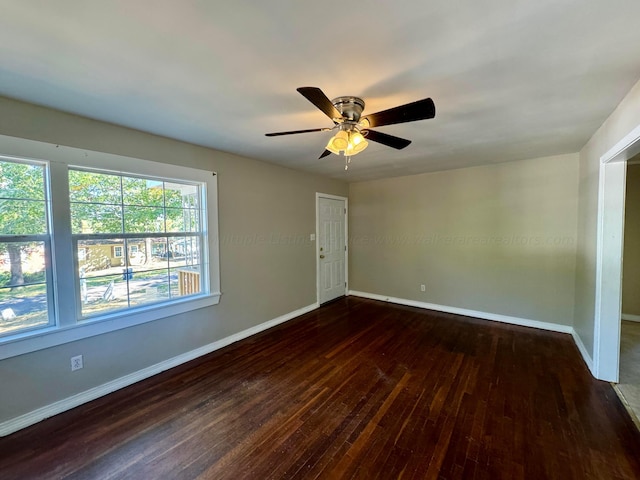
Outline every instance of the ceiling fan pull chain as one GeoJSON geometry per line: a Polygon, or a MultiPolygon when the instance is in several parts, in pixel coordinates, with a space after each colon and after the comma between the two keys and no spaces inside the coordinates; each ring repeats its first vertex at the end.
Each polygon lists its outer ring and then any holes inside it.
{"type": "Polygon", "coordinates": [[[350,163],[351,159],[351,157],[349,156],[345,156],[345,171],[348,170],[348,164],[350,163]]]}

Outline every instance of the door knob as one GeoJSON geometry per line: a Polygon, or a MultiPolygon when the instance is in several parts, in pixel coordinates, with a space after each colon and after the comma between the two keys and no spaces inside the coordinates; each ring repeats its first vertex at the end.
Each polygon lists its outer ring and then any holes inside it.
{"type": "Polygon", "coordinates": [[[322,259],[326,257],[324,255],[320,255],[321,260],[322,259]]]}

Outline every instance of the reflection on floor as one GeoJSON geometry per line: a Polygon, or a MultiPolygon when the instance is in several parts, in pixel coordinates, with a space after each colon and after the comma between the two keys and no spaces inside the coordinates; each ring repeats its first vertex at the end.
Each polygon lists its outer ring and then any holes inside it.
{"type": "Polygon", "coordinates": [[[640,385],[640,322],[622,321],[621,339],[620,372],[619,383],[616,388],[623,400],[635,415],[634,422],[640,427],[640,385]]]}

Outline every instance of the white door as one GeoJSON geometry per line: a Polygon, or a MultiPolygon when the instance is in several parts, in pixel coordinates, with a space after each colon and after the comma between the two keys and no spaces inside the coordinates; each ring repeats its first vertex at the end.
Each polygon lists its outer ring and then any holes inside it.
{"type": "Polygon", "coordinates": [[[346,211],[346,199],[329,198],[318,196],[318,265],[319,273],[318,278],[319,302],[324,303],[346,294],[346,225],[345,221],[346,211]]]}

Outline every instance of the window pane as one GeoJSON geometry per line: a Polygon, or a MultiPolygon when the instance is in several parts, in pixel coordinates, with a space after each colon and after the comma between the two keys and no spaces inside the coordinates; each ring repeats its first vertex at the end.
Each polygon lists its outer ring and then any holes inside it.
{"type": "Polygon", "coordinates": [[[77,202],[113,204],[121,204],[122,201],[121,194],[120,176],[116,175],[101,173],[88,172],[76,170],[69,170],[69,178],[70,202],[77,202]]]}
{"type": "Polygon", "coordinates": [[[184,241],[185,249],[185,261],[187,265],[193,265],[201,263],[201,241],[200,237],[191,236],[193,237],[185,237],[184,241]]]}
{"type": "Polygon", "coordinates": [[[148,270],[150,268],[149,263],[151,260],[151,256],[147,254],[147,242],[151,242],[151,239],[147,240],[146,238],[139,238],[137,239],[127,239],[127,265],[135,268],[136,271],[142,268],[144,268],[146,264],[148,270]]]}
{"type": "Polygon", "coordinates": [[[0,198],[0,234],[34,235],[47,233],[46,209],[46,205],[44,201],[25,200],[16,200],[0,198]]]}
{"type": "Polygon", "coordinates": [[[165,185],[165,206],[171,208],[183,208],[183,196],[181,190],[180,185],[166,182],[165,185]]]}
{"type": "Polygon", "coordinates": [[[194,208],[199,209],[201,205],[200,198],[200,189],[195,187],[195,193],[191,194],[186,198],[186,202],[190,208],[194,208]]]}
{"type": "Polygon", "coordinates": [[[147,237],[145,238],[136,238],[127,240],[128,250],[128,265],[134,268],[134,271],[139,272],[168,268],[166,253],[167,240],[163,237],[155,238],[147,237]]]}
{"type": "Polygon", "coordinates": [[[41,165],[25,164],[0,160],[0,198],[29,199],[41,201],[45,199],[44,180],[44,167],[41,165]]]}
{"type": "Polygon", "coordinates": [[[185,223],[185,210],[181,209],[167,208],[166,211],[166,226],[167,232],[184,232],[189,230],[186,229],[189,223],[185,223]]]}
{"type": "Polygon", "coordinates": [[[15,242],[11,243],[0,243],[0,287],[12,287],[37,283],[42,284],[46,283],[45,263],[45,249],[44,242],[15,242]]]}
{"type": "Polygon", "coordinates": [[[198,232],[201,230],[200,223],[200,211],[196,209],[188,209],[187,214],[189,221],[187,231],[194,232],[198,232]]]}
{"type": "Polygon", "coordinates": [[[192,237],[169,237],[169,247],[171,252],[170,259],[169,257],[171,267],[178,267],[200,263],[200,238],[196,236],[192,237]]]}
{"type": "Polygon", "coordinates": [[[194,197],[196,197],[198,192],[198,187],[194,185],[190,185],[166,182],[165,185],[165,206],[172,208],[185,208],[194,207],[194,197]]]}
{"type": "Polygon", "coordinates": [[[180,209],[166,208],[166,217],[167,219],[166,224],[167,232],[196,232],[200,230],[199,215],[199,210],[193,209],[180,209]]]}
{"type": "Polygon", "coordinates": [[[121,273],[117,275],[96,276],[92,277],[80,278],[81,307],[81,313],[83,317],[91,316],[101,313],[105,313],[129,307],[126,274],[121,273]]]}
{"type": "Polygon", "coordinates": [[[164,202],[163,182],[155,180],[127,177],[123,177],[123,200],[125,205],[152,206],[163,206],[164,202]]]}
{"type": "Polygon", "coordinates": [[[168,242],[168,238],[164,237],[151,238],[151,250],[153,262],[160,263],[167,266],[168,255],[169,257],[168,242]]]}
{"type": "Polygon", "coordinates": [[[38,284],[36,285],[22,286],[10,288],[0,288],[0,335],[18,330],[40,326],[48,325],[49,321],[48,316],[48,308],[47,289],[46,284],[38,284]]]}
{"type": "Polygon", "coordinates": [[[125,233],[143,233],[164,232],[164,222],[163,207],[152,207],[126,206],[124,211],[125,221],[125,233]]]}
{"type": "Polygon", "coordinates": [[[72,203],[70,207],[71,211],[72,233],[76,234],[103,233],[122,233],[122,207],[118,205],[83,203],[72,203]]]}
{"type": "Polygon", "coordinates": [[[82,240],[78,241],[78,266],[80,271],[80,275],[84,274],[89,276],[104,275],[110,273],[119,273],[125,264],[125,259],[123,255],[124,239],[119,239],[86,240],[82,240]],[[79,251],[84,251],[83,256],[79,251]]]}
{"type": "Polygon", "coordinates": [[[129,291],[130,305],[133,306],[164,301],[169,299],[169,273],[167,268],[162,269],[143,271],[135,271],[134,267],[134,271],[129,280],[129,291]]]}
{"type": "Polygon", "coordinates": [[[186,267],[179,268],[171,268],[171,296],[176,297],[196,294],[201,292],[201,271],[200,266],[186,267]]]}

